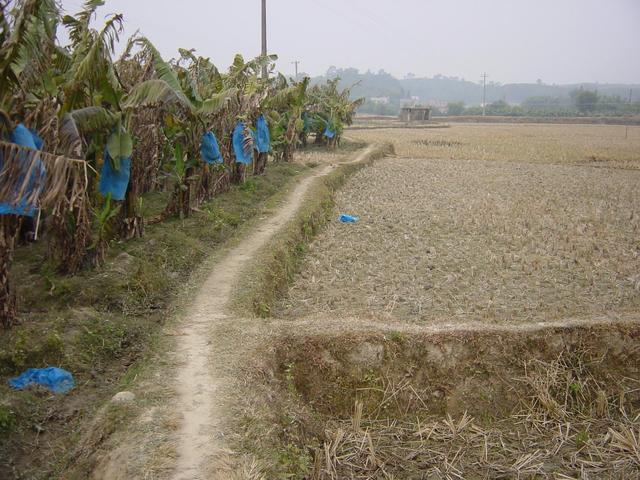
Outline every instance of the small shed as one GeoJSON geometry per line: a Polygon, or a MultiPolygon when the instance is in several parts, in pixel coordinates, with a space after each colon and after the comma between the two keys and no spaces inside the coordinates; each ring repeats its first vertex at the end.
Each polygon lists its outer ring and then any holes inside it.
{"type": "Polygon", "coordinates": [[[405,122],[422,121],[429,121],[431,118],[431,108],[422,106],[410,106],[402,107],[400,113],[400,120],[405,122]]]}

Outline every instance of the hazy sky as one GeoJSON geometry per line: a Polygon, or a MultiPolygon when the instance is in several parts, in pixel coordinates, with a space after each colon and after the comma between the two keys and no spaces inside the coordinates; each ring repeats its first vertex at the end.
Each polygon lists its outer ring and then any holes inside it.
{"type": "MultiPolygon", "coordinates": [[[[505,83],[534,81],[539,78],[546,83],[609,82],[640,83],[640,0],[294,0],[267,0],[269,52],[279,54],[278,69],[286,73],[293,72],[292,60],[300,60],[300,69],[313,75],[324,73],[330,65],[376,71],[383,69],[399,77],[411,72],[419,76],[448,75],[478,81],[482,72],[487,71],[490,80],[505,83]]],[[[251,58],[260,52],[260,0],[107,0],[107,6],[99,10],[97,21],[102,22],[106,13],[124,13],[127,36],[138,29],[152,40],[166,58],[177,56],[178,47],[195,48],[198,54],[210,57],[218,67],[226,69],[236,52],[251,58]]],[[[63,7],[72,14],[78,10],[83,0],[62,0],[63,7]]]]}

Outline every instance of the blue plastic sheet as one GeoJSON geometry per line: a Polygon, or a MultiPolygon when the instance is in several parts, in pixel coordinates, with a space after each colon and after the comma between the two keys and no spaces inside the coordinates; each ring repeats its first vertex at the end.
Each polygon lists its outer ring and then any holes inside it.
{"type": "Polygon", "coordinates": [[[23,124],[18,124],[13,131],[10,136],[10,142],[26,147],[34,149],[38,149],[36,142],[42,146],[42,141],[39,137],[35,137],[31,130],[27,129],[23,124]]]}
{"type": "MultiPolygon", "coordinates": [[[[11,142],[31,149],[40,150],[44,142],[35,132],[26,128],[23,124],[18,124],[9,137],[11,142]]],[[[16,198],[12,199],[2,199],[6,202],[0,202],[0,214],[11,214],[34,217],[36,205],[29,205],[24,201],[15,204],[16,198]]],[[[28,186],[29,190],[42,190],[45,182],[46,170],[40,159],[38,157],[36,168],[31,171],[28,186]]],[[[22,166],[24,173],[15,189],[18,189],[24,181],[24,177],[29,173],[28,169],[29,165],[26,161],[26,156],[22,166]]],[[[0,172],[3,167],[3,159],[0,155],[0,172]]],[[[16,197],[18,192],[16,190],[16,197]]]]}
{"type": "Polygon", "coordinates": [[[43,150],[42,149],[44,145],[44,141],[38,134],[34,129],[28,129],[31,134],[36,149],[41,150],[43,150]]]}
{"type": "Polygon", "coordinates": [[[46,388],[55,393],[61,394],[69,391],[75,386],[75,382],[71,373],[63,369],[55,367],[49,367],[45,368],[32,368],[27,370],[19,376],[11,379],[8,382],[11,387],[21,390],[26,388],[33,383],[38,384],[46,388]]]}
{"type": "Polygon", "coordinates": [[[256,127],[255,142],[256,150],[260,153],[268,153],[270,149],[270,137],[268,125],[264,115],[260,115],[256,122],[256,127]]]}
{"type": "Polygon", "coordinates": [[[339,218],[340,221],[344,223],[356,223],[358,220],[359,222],[359,217],[345,214],[341,214],[339,218]]]}
{"type": "Polygon", "coordinates": [[[253,160],[253,149],[249,149],[248,151],[245,151],[244,146],[244,133],[245,127],[242,122],[238,122],[234,130],[232,140],[234,152],[236,159],[236,163],[241,163],[247,165],[251,164],[253,160]]]}
{"type": "Polygon", "coordinates": [[[324,132],[324,136],[330,139],[334,138],[336,135],[336,131],[331,127],[329,123],[328,122],[324,132]]]}
{"type": "Polygon", "coordinates": [[[203,135],[200,150],[201,157],[203,161],[210,165],[223,163],[223,159],[220,151],[218,142],[213,132],[209,131],[203,135]]]}
{"type": "Polygon", "coordinates": [[[124,200],[126,193],[130,176],[131,158],[124,158],[120,160],[119,170],[114,170],[111,159],[106,148],[104,154],[104,161],[100,178],[99,190],[102,195],[107,196],[110,192],[112,200],[124,200]]]}

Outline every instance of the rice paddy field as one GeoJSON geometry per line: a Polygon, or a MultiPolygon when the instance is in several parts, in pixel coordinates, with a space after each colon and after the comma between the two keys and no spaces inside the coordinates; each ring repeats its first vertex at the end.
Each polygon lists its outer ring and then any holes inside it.
{"type": "Polygon", "coordinates": [[[425,324],[437,322],[527,323],[631,313],[640,311],[640,127],[631,127],[631,138],[620,137],[620,126],[458,126],[440,130],[378,130],[352,132],[361,141],[394,141],[398,157],[381,161],[355,174],[337,196],[336,211],[360,216],[358,224],[333,223],[312,245],[302,270],[281,307],[281,314],[290,318],[317,314],[365,316],[425,324]]]}
{"type": "Polygon", "coordinates": [[[308,247],[299,273],[276,308],[267,328],[272,336],[247,375],[253,379],[240,416],[253,419],[244,425],[244,448],[270,466],[265,478],[368,479],[451,479],[484,478],[561,479],[640,479],[640,162],[640,127],[581,125],[480,125],[427,128],[368,128],[346,132],[356,142],[393,142],[396,153],[356,172],[337,193],[331,222],[308,247]],[[360,217],[358,223],[339,223],[341,212],[360,217]],[[265,460],[265,451],[278,453],[265,460]]]}

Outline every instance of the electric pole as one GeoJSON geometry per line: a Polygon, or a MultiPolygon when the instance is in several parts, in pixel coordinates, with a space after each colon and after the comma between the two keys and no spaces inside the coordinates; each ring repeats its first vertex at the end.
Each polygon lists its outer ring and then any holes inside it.
{"type": "MultiPolygon", "coordinates": [[[[267,28],[266,5],[266,0],[262,0],[262,48],[261,52],[263,57],[266,57],[267,53],[267,28]]],[[[262,69],[262,77],[265,81],[268,77],[267,66],[265,64],[262,69]]]]}
{"type": "Polygon", "coordinates": [[[291,63],[295,65],[295,81],[298,81],[298,66],[300,62],[301,61],[296,60],[292,62],[291,63]]]}
{"type": "Polygon", "coordinates": [[[482,115],[485,116],[486,112],[486,80],[487,76],[486,72],[482,74],[483,84],[483,92],[482,111],[482,115]]]}

